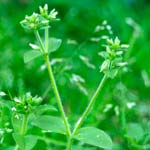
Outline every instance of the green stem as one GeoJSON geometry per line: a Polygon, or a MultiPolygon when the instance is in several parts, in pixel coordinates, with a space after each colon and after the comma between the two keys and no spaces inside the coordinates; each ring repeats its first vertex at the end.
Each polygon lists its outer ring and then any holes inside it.
{"type": "Polygon", "coordinates": [[[48,53],[49,47],[49,28],[48,28],[46,29],[45,30],[45,45],[46,53],[48,53]]]}
{"type": "Polygon", "coordinates": [[[38,31],[35,31],[35,35],[41,49],[45,54],[45,60],[47,67],[49,75],[49,77],[51,81],[55,96],[56,96],[56,100],[60,111],[62,117],[66,128],[66,132],[68,139],[69,139],[71,135],[71,131],[69,125],[66,115],[64,111],[61,99],[59,93],[56,83],[53,73],[50,62],[48,52],[49,46],[48,48],[49,42],[49,33],[48,29],[45,29],[45,48],[44,46],[41,39],[38,31]]]}
{"type": "MultiPolygon", "coordinates": [[[[28,118],[28,115],[26,114],[24,114],[23,119],[21,130],[21,135],[24,136],[26,131],[27,122],[28,118]]],[[[18,150],[19,149],[19,145],[17,144],[15,148],[15,150],[18,150]]]]}
{"type": "Polygon", "coordinates": [[[64,111],[62,103],[58,90],[55,80],[52,70],[50,63],[48,54],[46,54],[45,57],[45,59],[49,75],[52,85],[56,98],[60,112],[61,112],[61,115],[63,119],[66,129],[67,136],[70,137],[71,133],[68,121],[64,111]]]}
{"type": "Polygon", "coordinates": [[[45,49],[40,36],[38,31],[36,30],[35,29],[34,33],[37,40],[40,46],[42,52],[45,52],[45,49]]]}
{"type": "Polygon", "coordinates": [[[91,110],[95,101],[99,94],[102,89],[103,86],[107,78],[107,77],[108,76],[104,75],[100,83],[99,84],[98,88],[97,89],[93,95],[88,105],[82,115],[76,123],[73,131],[72,136],[71,135],[68,141],[67,150],[71,150],[72,143],[73,139],[72,138],[77,132],[80,127],[87,116],[91,110]]]}
{"type": "Polygon", "coordinates": [[[72,144],[73,139],[71,135],[69,139],[68,137],[67,149],[67,150],[71,150],[72,144]]]}
{"type": "Polygon", "coordinates": [[[85,119],[91,110],[95,101],[98,96],[98,95],[102,89],[103,86],[107,78],[107,77],[108,76],[104,75],[97,89],[93,95],[88,105],[82,115],[77,122],[73,131],[73,135],[75,135],[78,130],[85,119]]]}
{"type": "Polygon", "coordinates": [[[24,137],[26,131],[27,121],[28,115],[26,113],[23,117],[22,127],[21,129],[21,133],[24,137]]]}

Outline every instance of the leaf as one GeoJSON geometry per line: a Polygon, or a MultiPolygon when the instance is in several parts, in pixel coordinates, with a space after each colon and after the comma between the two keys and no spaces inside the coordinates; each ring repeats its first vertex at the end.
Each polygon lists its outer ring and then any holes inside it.
{"type": "Polygon", "coordinates": [[[22,119],[21,118],[22,116],[21,115],[15,114],[15,115],[13,115],[11,119],[14,131],[16,132],[20,132],[20,128],[22,124],[22,119]],[[18,118],[16,118],[16,115],[18,116],[18,118]]]}
{"type": "Polygon", "coordinates": [[[60,39],[53,38],[49,38],[49,53],[51,53],[57,50],[60,46],[62,42],[62,40],[60,39]]]}
{"type": "Polygon", "coordinates": [[[40,50],[40,47],[39,46],[35,44],[29,43],[29,45],[32,49],[36,50],[40,50]]]}
{"type": "Polygon", "coordinates": [[[95,146],[106,149],[111,149],[112,147],[112,141],[110,137],[103,131],[99,129],[92,127],[86,127],[79,129],[79,130],[77,134],[74,138],[85,143],[95,146]]]}
{"type": "Polygon", "coordinates": [[[57,111],[57,109],[53,106],[45,104],[43,105],[37,106],[35,110],[35,113],[38,115],[40,115],[44,113],[44,112],[51,111],[57,111]]]}
{"type": "Polygon", "coordinates": [[[51,116],[45,115],[41,116],[40,116],[35,119],[32,123],[32,125],[34,125],[44,130],[47,130],[44,132],[54,132],[64,134],[66,133],[65,127],[62,119],[58,117],[51,116]]]}
{"type": "Polygon", "coordinates": [[[110,60],[108,59],[106,59],[102,64],[100,70],[100,72],[102,72],[109,69],[110,64],[110,60]]]}
{"type": "Polygon", "coordinates": [[[144,130],[143,129],[140,125],[141,124],[135,123],[129,123],[127,126],[127,132],[126,136],[129,138],[134,139],[138,141],[142,138],[144,134],[144,130]]]}
{"type": "Polygon", "coordinates": [[[36,136],[32,135],[27,135],[27,137],[26,135],[24,139],[25,145],[25,150],[30,150],[34,147],[37,142],[38,138],[36,136]]]}
{"type": "Polygon", "coordinates": [[[7,94],[5,92],[1,91],[0,92],[0,96],[5,96],[7,94]]]}
{"type": "Polygon", "coordinates": [[[82,55],[79,56],[79,57],[84,64],[88,67],[92,69],[93,69],[97,68],[92,64],[90,63],[88,58],[82,55]]]}
{"type": "Polygon", "coordinates": [[[118,73],[118,69],[110,69],[112,70],[105,71],[106,75],[110,78],[113,79],[115,76],[116,78],[116,76],[118,73]]]}
{"type": "Polygon", "coordinates": [[[22,135],[18,133],[13,133],[13,137],[17,145],[22,149],[24,149],[24,139],[22,135]]]}
{"type": "Polygon", "coordinates": [[[27,52],[24,54],[24,62],[27,63],[36,58],[42,55],[44,55],[39,51],[32,50],[27,52]]]}
{"type": "Polygon", "coordinates": [[[102,51],[97,54],[105,59],[107,59],[108,55],[109,54],[105,51],[102,51]]]}
{"type": "Polygon", "coordinates": [[[13,146],[3,146],[3,150],[14,150],[16,148],[13,146]]]}

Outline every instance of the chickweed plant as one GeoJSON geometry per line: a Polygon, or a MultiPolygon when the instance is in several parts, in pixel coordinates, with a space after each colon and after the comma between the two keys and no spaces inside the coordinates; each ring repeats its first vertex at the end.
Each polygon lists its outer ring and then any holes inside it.
{"type": "MultiPolygon", "coordinates": [[[[16,145],[14,148],[12,145],[12,149],[19,150],[28,150],[33,149],[36,145],[39,139],[45,141],[49,140],[44,138],[44,134],[49,132],[66,135],[67,141],[64,145],[66,150],[71,150],[74,143],[74,141],[78,141],[101,148],[106,149],[112,149],[113,144],[111,139],[108,134],[101,130],[95,127],[88,127],[90,126],[82,127],[83,123],[91,111],[94,104],[105,83],[108,78],[112,79],[116,77],[120,69],[128,63],[123,61],[123,55],[129,46],[121,43],[118,37],[113,39],[107,38],[104,46],[105,50],[98,53],[104,60],[100,68],[100,72],[103,76],[99,84],[90,100],[82,114],[72,128],[68,120],[62,104],[61,94],[58,89],[51,64],[51,53],[55,51],[61,46],[62,40],[53,37],[49,37],[49,33],[51,29],[51,23],[55,21],[60,21],[57,17],[58,12],[54,9],[50,11],[48,10],[48,6],[46,3],[43,7],[39,6],[39,13],[34,13],[30,16],[26,15],[24,21],[21,21],[21,26],[26,30],[33,32],[37,43],[29,43],[29,46],[33,49],[30,51],[25,53],[24,58],[24,62],[26,63],[38,57],[43,57],[44,60],[47,67],[50,82],[54,92],[56,101],[58,105],[58,109],[61,117],[54,116],[44,112],[51,111],[57,111],[57,109],[51,105],[42,103],[43,99],[41,97],[35,96],[34,97],[29,93],[25,94],[25,96],[12,98],[7,105],[3,100],[2,103],[7,106],[1,109],[6,109],[2,115],[7,115],[5,114],[8,108],[11,112],[11,121],[7,118],[8,122],[3,125],[3,129],[0,130],[1,144],[5,140],[7,131],[9,133],[8,136],[12,135],[12,139],[15,141],[16,145]],[[40,136],[30,131],[34,128],[40,129],[40,136]],[[42,36],[44,32],[44,39],[42,36]]],[[[5,94],[1,92],[1,96],[5,96],[5,94]]],[[[51,137],[48,138],[51,140],[51,137]]],[[[84,59],[81,55],[82,59],[84,59]]]]}

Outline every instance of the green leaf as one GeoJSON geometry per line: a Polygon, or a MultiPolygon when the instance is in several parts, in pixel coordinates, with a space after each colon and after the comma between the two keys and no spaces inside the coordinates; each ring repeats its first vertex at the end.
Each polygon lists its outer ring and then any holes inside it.
{"type": "Polygon", "coordinates": [[[142,127],[141,128],[140,124],[136,123],[129,123],[127,126],[127,132],[126,136],[129,138],[134,139],[138,141],[144,136],[144,131],[142,127]]]}
{"type": "Polygon", "coordinates": [[[106,59],[102,64],[100,70],[100,72],[102,72],[109,69],[110,64],[110,60],[108,59],[106,59]]]}
{"type": "Polygon", "coordinates": [[[17,114],[18,117],[19,115],[19,118],[16,118],[14,114],[11,119],[14,131],[16,132],[20,132],[20,128],[22,124],[22,119],[21,118],[22,116],[17,114]]]}
{"type": "Polygon", "coordinates": [[[62,40],[60,39],[53,38],[49,38],[49,53],[51,53],[57,50],[60,46],[62,42],[62,40]]]}
{"type": "Polygon", "coordinates": [[[32,49],[36,50],[40,50],[40,47],[39,46],[35,44],[29,43],[29,45],[32,49]]]}
{"type": "Polygon", "coordinates": [[[116,76],[118,73],[118,68],[114,69],[112,69],[105,72],[108,77],[112,79],[115,77],[116,77],[116,76]]]}
{"type": "Polygon", "coordinates": [[[66,133],[65,127],[63,121],[60,117],[49,116],[47,115],[42,115],[44,116],[40,116],[35,119],[32,123],[32,125],[34,125],[44,130],[47,130],[44,132],[54,132],[64,134],[66,133]]]}
{"type": "Polygon", "coordinates": [[[24,138],[21,134],[17,133],[13,133],[13,137],[17,145],[22,149],[24,149],[24,138]]]}
{"type": "Polygon", "coordinates": [[[35,110],[34,110],[37,115],[40,115],[46,112],[51,111],[57,111],[57,109],[53,106],[45,104],[43,105],[37,106],[35,110]]]}
{"type": "Polygon", "coordinates": [[[102,51],[97,54],[105,59],[109,58],[108,57],[108,53],[106,51],[102,51]]]}
{"type": "Polygon", "coordinates": [[[26,135],[24,139],[25,145],[25,150],[30,150],[34,147],[37,142],[38,138],[36,136],[32,135],[27,135],[27,137],[26,135]]]}
{"type": "Polygon", "coordinates": [[[88,58],[82,55],[79,56],[79,57],[84,64],[88,67],[92,69],[93,69],[97,68],[92,64],[90,62],[88,58]]]}
{"type": "Polygon", "coordinates": [[[24,61],[25,63],[29,62],[34,59],[42,55],[43,55],[40,51],[32,50],[27,52],[24,54],[24,61]]]}
{"type": "Polygon", "coordinates": [[[92,127],[86,127],[79,129],[79,130],[77,134],[74,138],[85,143],[95,146],[106,149],[111,149],[112,147],[112,141],[110,137],[103,131],[99,129],[92,127]]]}

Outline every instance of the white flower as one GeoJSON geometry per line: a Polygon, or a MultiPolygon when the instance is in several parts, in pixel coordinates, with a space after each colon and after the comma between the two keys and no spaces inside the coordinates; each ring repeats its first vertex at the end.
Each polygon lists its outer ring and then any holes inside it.
{"type": "Polygon", "coordinates": [[[49,16],[53,19],[55,19],[58,13],[57,10],[56,12],[54,8],[50,13],[49,16]]]}
{"type": "Polygon", "coordinates": [[[14,107],[11,108],[12,111],[16,111],[16,108],[14,107]]]}
{"type": "Polygon", "coordinates": [[[0,91],[0,96],[5,96],[7,94],[2,91],[0,91]]]}
{"type": "Polygon", "coordinates": [[[103,111],[104,113],[109,111],[113,106],[112,104],[107,104],[104,109],[103,111]]]}
{"type": "Polygon", "coordinates": [[[14,100],[16,103],[21,103],[21,100],[19,98],[15,97],[14,100]]]}
{"type": "Polygon", "coordinates": [[[136,103],[134,102],[128,102],[127,105],[128,108],[130,109],[134,107],[135,105],[136,107],[136,103]]]}

